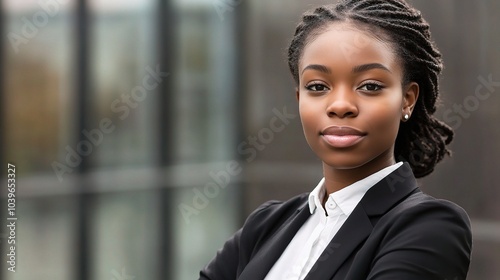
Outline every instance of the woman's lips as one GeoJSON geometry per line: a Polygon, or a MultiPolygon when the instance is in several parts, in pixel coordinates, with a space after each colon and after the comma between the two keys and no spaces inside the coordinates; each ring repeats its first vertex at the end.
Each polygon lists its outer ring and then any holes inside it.
{"type": "Polygon", "coordinates": [[[356,144],[364,138],[364,136],[354,135],[345,135],[341,136],[335,135],[322,135],[323,139],[331,146],[335,147],[336,148],[346,148],[352,146],[356,144]]]}
{"type": "Polygon", "coordinates": [[[366,135],[367,134],[359,130],[351,127],[330,126],[322,131],[320,135],[324,140],[328,144],[333,147],[338,148],[345,148],[350,147],[358,143],[363,140],[366,135]]]}

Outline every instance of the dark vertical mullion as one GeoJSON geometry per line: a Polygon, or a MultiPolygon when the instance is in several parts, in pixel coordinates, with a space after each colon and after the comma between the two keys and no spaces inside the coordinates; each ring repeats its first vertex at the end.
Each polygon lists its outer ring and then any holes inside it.
{"type": "MultiPolygon", "coordinates": [[[[174,84],[172,76],[176,76],[170,72],[175,68],[176,48],[176,16],[173,1],[169,0],[157,0],[158,9],[156,17],[157,23],[157,55],[161,71],[171,73],[159,86],[159,108],[158,121],[159,136],[158,149],[160,156],[158,163],[160,170],[164,170],[164,168],[173,164],[175,160],[173,151],[174,147],[173,134],[175,115],[174,111],[175,97],[173,93],[174,84]]],[[[159,226],[160,230],[159,251],[160,260],[159,273],[159,279],[174,279],[174,268],[173,264],[174,256],[174,243],[175,233],[173,230],[174,219],[173,218],[174,209],[172,205],[174,204],[173,198],[175,189],[160,175],[158,182],[160,184],[159,226]]]]}
{"type": "MultiPolygon", "coordinates": [[[[241,2],[235,10],[234,16],[235,24],[234,30],[235,34],[235,42],[234,42],[236,51],[235,55],[236,71],[236,90],[234,91],[237,95],[235,101],[235,108],[240,108],[236,111],[236,115],[233,119],[238,122],[236,126],[237,130],[235,132],[237,136],[236,139],[235,147],[246,139],[248,128],[249,119],[248,118],[248,109],[246,98],[248,95],[248,89],[247,80],[248,72],[246,66],[247,53],[244,51],[248,50],[249,40],[248,32],[247,31],[249,3],[248,1],[239,1],[241,2]]],[[[247,202],[245,199],[247,186],[245,178],[245,172],[243,171],[240,185],[238,198],[240,207],[239,211],[240,215],[240,222],[243,223],[246,218],[245,209],[247,209],[247,202]]],[[[244,156],[240,153],[238,153],[239,159],[238,157],[239,162],[245,163],[244,156]]]]}
{"type": "MultiPolygon", "coordinates": [[[[76,39],[75,82],[76,103],[77,137],[78,142],[84,140],[84,136],[81,132],[88,127],[88,118],[87,114],[89,106],[89,54],[89,16],[86,3],[86,0],[77,0],[76,9],[76,26],[75,31],[76,39]]],[[[78,182],[80,190],[78,197],[77,216],[76,259],[76,266],[74,279],[81,280],[90,280],[90,253],[91,243],[89,240],[89,231],[90,222],[88,210],[89,210],[88,204],[90,199],[89,195],[86,191],[89,186],[87,179],[87,175],[89,167],[88,158],[83,157],[81,163],[78,168],[78,174],[79,178],[78,182]]]]}
{"type": "MultiPolygon", "coordinates": [[[[169,72],[170,73],[175,66],[176,50],[175,43],[176,29],[175,31],[176,21],[176,15],[174,11],[175,7],[171,0],[158,0],[159,7],[157,17],[158,38],[157,55],[161,71],[169,72]]],[[[174,163],[173,152],[172,154],[173,140],[171,130],[173,128],[174,106],[174,96],[171,92],[174,86],[171,75],[159,85],[159,106],[160,141],[159,145],[160,157],[160,165],[165,166],[174,163]]]]}

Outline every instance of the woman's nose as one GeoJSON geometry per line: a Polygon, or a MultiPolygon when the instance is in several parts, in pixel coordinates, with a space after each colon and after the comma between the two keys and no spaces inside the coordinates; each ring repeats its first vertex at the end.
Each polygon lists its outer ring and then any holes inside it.
{"type": "Polygon", "coordinates": [[[340,117],[338,118],[354,117],[358,115],[358,108],[356,102],[356,93],[351,91],[347,89],[340,89],[331,92],[327,102],[328,102],[327,107],[327,115],[330,117],[340,117]]]}

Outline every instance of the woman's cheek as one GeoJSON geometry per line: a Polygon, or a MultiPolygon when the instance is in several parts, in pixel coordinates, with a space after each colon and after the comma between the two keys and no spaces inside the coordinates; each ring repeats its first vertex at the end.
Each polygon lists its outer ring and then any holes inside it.
{"type": "Polygon", "coordinates": [[[373,132],[374,132],[383,138],[390,138],[395,140],[399,126],[399,115],[401,109],[393,104],[386,104],[374,110],[370,114],[370,118],[367,118],[366,122],[367,126],[373,128],[373,132]]]}
{"type": "Polygon", "coordinates": [[[303,128],[304,133],[307,141],[310,145],[310,139],[311,141],[318,128],[317,129],[318,124],[318,109],[314,107],[316,106],[311,106],[311,104],[300,104],[299,107],[299,112],[303,128]]]}

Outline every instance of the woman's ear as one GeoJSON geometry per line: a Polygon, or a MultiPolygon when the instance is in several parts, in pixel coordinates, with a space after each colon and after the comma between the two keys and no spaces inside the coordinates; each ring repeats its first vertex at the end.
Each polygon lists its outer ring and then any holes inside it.
{"type": "Polygon", "coordinates": [[[296,90],[296,98],[298,102],[300,98],[299,94],[299,90],[297,86],[295,90],[296,90]]]}
{"type": "Polygon", "coordinates": [[[415,82],[410,82],[405,88],[404,94],[403,97],[403,106],[402,111],[403,109],[403,115],[408,114],[410,117],[412,113],[418,99],[419,93],[419,85],[415,82]]]}

